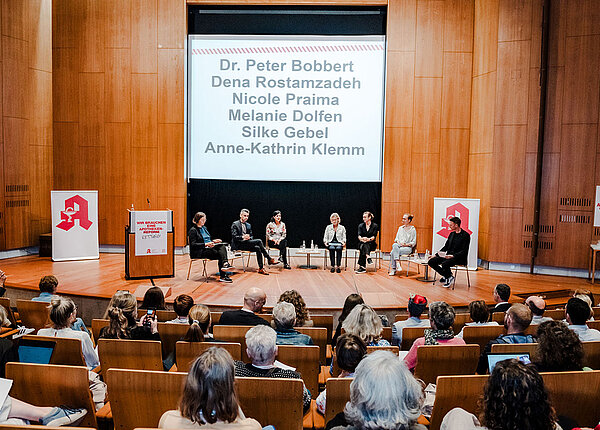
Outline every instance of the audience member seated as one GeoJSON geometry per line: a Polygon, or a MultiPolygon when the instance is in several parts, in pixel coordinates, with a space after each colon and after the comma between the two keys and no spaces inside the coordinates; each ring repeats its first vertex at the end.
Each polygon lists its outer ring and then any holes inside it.
{"type": "Polygon", "coordinates": [[[569,324],[569,328],[574,331],[582,342],[591,341],[600,341],[600,331],[588,327],[586,323],[590,316],[591,310],[587,303],[578,298],[570,298],[566,307],[566,319],[569,324]]]}
{"type": "Polygon", "coordinates": [[[593,309],[594,303],[594,295],[589,290],[585,289],[576,289],[573,295],[574,298],[578,298],[582,300],[587,303],[590,308],[590,316],[587,320],[594,320],[594,313],[593,309]]]}
{"type": "Polygon", "coordinates": [[[279,302],[273,309],[273,324],[277,334],[277,339],[276,343],[279,345],[312,345],[314,344],[310,336],[299,332],[293,328],[296,321],[296,314],[293,304],[286,302],[279,302]]]}
{"type": "Polygon", "coordinates": [[[53,296],[50,303],[50,319],[53,327],[40,329],[37,334],[40,336],[80,339],[84,359],[87,367],[91,369],[95,368],[100,365],[98,356],[95,350],[90,337],[86,332],[72,329],[71,326],[76,319],[77,309],[73,301],[69,298],[57,296],[53,296]]]}
{"type": "Polygon", "coordinates": [[[350,386],[350,400],[346,405],[344,410],[327,423],[326,429],[391,429],[414,430],[427,430],[424,426],[416,422],[421,414],[421,408],[423,401],[423,388],[397,356],[388,351],[376,351],[366,356],[357,366],[354,380],[350,386]]]}
{"type": "Polygon", "coordinates": [[[577,335],[562,321],[557,321],[551,320],[540,324],[537,330],[537,347],[532,360],[539,372],[581,371],[584,354],[583,346],[577,335]]]}
{"type": "Polygon", "coordinates": [[[490,319],[491,321],[494,312],[505,312],[512,306],[508,301],[512,292],[509,285],[505,284],[497,284],[493,292],[493,298],[496,304],[490,311],[490,319]]]}
{"type": "Polygon", "coordinates": [[[353,334],[359,337],[365,342],[367,346],[390,346],[389,342],[381,337],[383,327],[381,319],[371,307],[363,303],[355,306],[343,323],[342,327],[346,333],[353,334]]]}
{"type": "Polygon", "coordinates": [[[18,425],[28,425],[32,422],[51,427],[62,426],[77,426],[88,412],[87,410],[70,408],[66,406],[54,407],[47,407],[35,406],[24,402],[12,397],[7,396],[0,408],[0,424],[13,426],[18,425]]]}
{"type": "Polygon", "coordinates": [[[411,294],[408,303],[407,309],[410,316],[405,320],[395,322],[392,326],[392,345],[401,345],[402,339],[403,329],[407,327],[429,327],[430,323],[429,319],[420,319],[421,314],[423,313],[427,306],[427,298],[420,295],[411,294]]]}
{"type": "Polygon", "coordinates": [[[194,305],[190,310],[188,316],[188,322],[190,326],[185,336],[180,340],[188,342],[222,342],[222,341],[214,339],[213,335],[209,331],[211,324],[210,310],[207,306],[200,304],[198,305],[194,305]]]}
{"type": "Polygon", "coordinates": [[[532,318],[531,325],[538,325],[544,322],[548,321],[552,321],[552,318],[543,316],[546,306],[546,302],[542,297],[538,296],[531,296],[526,299],[525,303],[530,309],[532,313],[532,318]]]}
{"type": "Polygon", "coordinates": [[[514,304],[506,312],[504,320],[504,325],[508,334],[499,335],[499,337],[490,341],[486,346],[480,357],[477,369],[477,374],[486,374],[488,370],[488,361],[487,357],[491,351],[492,344],[511,344],[534,343],[536,339],[531,335],[525,335],[524,332],[530,325],[532,318],[532,314],[529,308],[523,304],[514,304]]]}
{"type": "MultiPolygon", "coordinates": [[[[260,325],[249,329],[245,336],[247,348],[247,354],[252,364],[246,364],[240,361],[235,361],[235,376],[242,377],[263,377],[278,378],[301,379],[300,373],[287,369],[283,369],[275,366],[275,362],[278,350],[277,349],[276,340],[277,336],[275,330],[267,326],[260,325]]],[[[303,408],[304,412],[308,411],[311,403],[311,395],[304,385],[303,394],[303,408]]]]}
{"type": "Polygon", "coordinates": [[[129,292],[117,292],[111,300],[111,305],[107,311],[110,322],[109,326],[101,328],[99,338],[116,339],[151,340],[156,340],[160,341],[160,336],[157,329],[158,325],[156,317],[152,318],[147,315],[143,316],[138,324],[136,321],[137,311],[137,302],[135,297],[129,292]]]}
{"type": "MultiPolygon", "coordinates": [[[[494,321],[489,321],[490,311],[484,300],[476,300],[469,303],[468,308],[470,316],[472,322],[468,322],[464,325],[469,326],[481,326],[498,325],[498,323],[494,321]]],[[[463,338],[464,326],[456,337],[460,337],[458,338],[463,338]]]]}
{"type": "MultiPolygon", "coordinates": [[[[36,301],[50,303],[52,298],[56,294],[58,287],[58,279],[53,275],[48,275],[41,278],[38,285],[40,291],[40,295],[31,299],[32,301],[36,301]]],[[[85,331],[89,335],[90,333],[82,319],[78,317],[75,321],[71,326],[72,329],[85,331]]]]}
{"type": "Polygon", "coordinates": [[[463,339],[455,337],[452,328],[455,316],[455,312],[452,306],[445,302],[441,301],[431,303],[429,308],[431,329],[426,329],[424,333],[424,337],[417,338],[414,342],[404,360],[409,370],[413,370],[417,364],[417,351],[420,346],[427,345],[464,345],[465,343],[463,339]]]}
{"type": "Polygon", "coordinates": [[[244,298],[244,304],[242,309],[223,312],[219,321],[218,325],[270,325],[267,321],[255,314],[261,312],[262,308],[266,302],[266,294],[262,289],[254,287],[246,291],[244,298]]]}
{"type": "Polygon", "coordinates": [[[174,319],[167,322],[171,323],[175,323],[188,324],[188,314],[190,310],[194,305],[194,301],[192,297],[185,294],[181,294],[174,299],[173,308],[178,317],[174,319]]]}
{"type": "Polygon", "coordinates": [[[165,299],[162,290],[158,287],[155,286],[148,289],[145,294],[140,309],[166,310],[165,299]]]}
{"type": "MultiPolygon", "coordinates": [[[[7,338],[0,338],[0,378],[5,378],[5,366],[7,362],[19,362],[16,346],[13,341],[7,338]]],[[[1,327],[8,327],[12,324],[8,318],[8,314],[6,310],[3,306],[0,306],[0,323],[1,327]]]]}
{"type": "MultiPolygon", "coordinates": [[[[341,373],[335,377],[344,378],[353,378],[355,375],[355,371],[357,366],[367,353],[367,349],[365,343],[357,336],[349,334],[343,334],[338,339],[335,349],[336,353],[335,356],[338,367],[341,369],[341,373]]],[[[326,389],[319,394],[316,400],[317,410],[324,415],[326,410],[326,389]]]]}
{"type": "Polygon", "coordinates": [[[332,345],[335,346],[338,338],[341,334],[342,327],[343,323],[351,311],[359,304],[363,304],[364,302],[363,298],[359,294],[353,293],[348,296],[345,300],[342,311],[338,319],[338,323],[334,334],[332,340],[332,345]]]}
{"type": "Polygon", "coordinates": [[[240,407],[236,391],[234,376],[234,364],[231,355],[225,350],[221,348],[211,347],[196,359],[189,370],[177,410],[170,410],[164,413],[159,422],[159,428],[172,429],[194,429],[194,428],[260,430],[261,426],[257,421],[251,418],[246,418],[240,407]]]}
{"type": "Polygon", "coordinates": [[[481,402],[482,412],[478,420],[476,416],[460,408],[453,409],[445,416],[441,426],[441,430],[511,430],[520,429],[537,430],[560,429],[546,391],[542,377],[536,370],[534,366],[524,364],[516,360],[512,359],[497,363],[485,386],[483,398],[481,402]]]}
{"type": "Polygon", "coordinates": [[[287,302],[293,304],[295,308],[296,316],[296,320],[295,327],[311,327],[315,324],[311,319],[305,302],[301,295],[295,290],[288,290],[281,294],[279,298],[278,302],[287,302]]]}

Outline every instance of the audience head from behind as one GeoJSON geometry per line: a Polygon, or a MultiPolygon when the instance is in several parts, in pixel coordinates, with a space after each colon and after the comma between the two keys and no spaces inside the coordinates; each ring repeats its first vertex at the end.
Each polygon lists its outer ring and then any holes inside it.
{"type": "Polygon", "coordinates": [[[594,307],[595,305],[595,300],[594,295],[590,290],[586,289],[575,289],[573,293],[573,297],[580,298],[587,302],[591,306],[589,307],[594,307]],[[590,300],[583,299],[583,296],[585,296],[590,300]]]}
{"type": "Polygon", "coordinates": [[[140,307],[142,309],[146,309],[165,310],[166,308],[164,295],[162,291],[159,287],[154,286],[147,290],[144,296],[143,301],[140,307]]]}
{"type": "Polygon", "coordinates": [[[130,292],[118,291],[112,298],[107,311],[107,315],[110,321],[109,325],[105,331],[105,337],[112,338],[128,338],[129,336],[130,329],[136,325],[137,307],[137,300],[130,292]]]}
{"type": "Polygon", "coordinates": [[[455,315],[455,311],[453,307],[447,303],[442,301],[441,301],[431,303],[429,307],[430,319],[432,329],[437,330],[447,330],[451,329],[454,323],[455,315]]]}
{"type": "Polygon", "coordinates": [[[491,430],[512,430],[516,429],[541,430],[547,430],[555,428],[556,419],[546,391],[542,377],[536,370],[534,366],[527,365],[517,360],[512,359],[498,362],[492,372],[485,386],[482,402],[482,425],[491,430]]]}
{"type": "Polygon", "coordinates": [[[542,297],[538,296],[531,296],[526,299],[525,303],[529,308],[534,316],[543,316],[546,306],[546,302],[542,297]]]}
{"type": "Polygon", "coordinates": [[[252,419],[245,419],[241,411],[235,386],[234,375],[234,363],[230,354],[223,348],[211,347],[194,361],[187,375],[182,395],[179,402],[178,411],[166,411],[161,418],[159,426],[163,428],[191,428],[192,423],[196,426],[219,423],[232,423],[241,424],[240,428],[261,429],[260,424],[252,419]]]}
{"type": "Polygon", "coordinates": [[[305,302],[301,295],[295,290],[288,290],[281,294],[278,301],[291,303],[295,307],[296,319],[295,326],[304,326],[306,322],[310,320],[309,313],[305,302]]]}
{"type": "Polygon", "coordinates": [[[202,304],[196,304],[188,311],[188,320],[190,327],[183,339],[183,341],[190,342],[204,342],[208,334],[211,323],[211,317],[209,308],[202,304]]]}
{"type": "Polygon", "coordinates": [[[58,279],[53,275],[48,275],[42,277],[39,282],[39,288],[40,292],[44,293],[48,293],[53,295],[56,294],[58,283],[58,279]]]}
{"type": "Polygon", "coordinates": [[[288,330],[293,328],[295,324],[296,320],[296,314],[294,305],[290,303],[286,302],[278,302],[274,307],[272,312],[273,318],[274,323],[277,330],[288,330]]]}
{"type": "Polygon", "coordinates": [[[245,292],[244,299],[244,308],[245,308],[255,313],[259,313],[262,311],[262,307],[265,305],[267,297],[265,292],[261,289],[256,287],[252,287],[245,292]]]}
{"type": "Polygon", "coordinates": [[[257,325],[247,331],[245,337],[247,349],[247,354],[254,366],[269,366],[273,364],[277,355],[278,349],[276,344],[277,336],[275,330],[268,326],[264,325],[257,325]]]}
{"type": "Polygon", "coordinates": [[[49,306],[49,317],[53,324],[53,328],[57,329],[57,330],[70,327],[76,319],[76,305],[71,299],[59,296],[53,296],[49,306]]]}
{"type": "Polygon", "coordinates": [[[591,310],[588,304],[584,300],[577,298],[571,298],[567,303],[565,313],[566,311],[566,319],[569,324],[576,325],[586,325],[586,321],[590,318],[591,310]]]}
{"type": "Polygon", "coordinates": [[[532,319],[532,313],[528,306],[521,304],[514,304],[506,311],[504,321],[504,326],[507,330],[508,334],[518,333],[522,333],[528,328],[531,323],[532,319]]]}
{"type": "Polygon", "coordinates": [[[576,333],[570,329],[563,321],[545,321],[537,327],[537,347],[533,359],[538,371],[543,372],[578,371],[582,370],[584,352],[582,343],[576,333]]]}
{"type": "Polygon", "coordinates": [[[407,308],[409,313],[411,317],[415,317],[419,318],[427,307],[428,302],[426,297],[420,295],[412,294],[409,299],[407,308]]]}
{"type": "Polygon", "coordinates": [[[359,337],[368,345],[376,344],[381,338],[381,334],[383,327],[381,320],[375,311],[369,306],[363,303],[355,306],[343,322],[342,327],[346,333],[352,334],[359,337]]]}
{"type": "Polygon", "coordinates": [[[417,424],[417,420],[421,414],[421,408],[423,401],[423,388],[397,356],[388,351],[376,351],[366,356],[357,366],[354,379],[350,386],[350,400],[346,405],[343,413],[346,421],[352,428],[369,429],[420,429],[424,427],[417,424]]]}
{"type": "Polygon", "coordinates": [[[472,321],[478,323],[484,323],[488,321],[490,313],[488,308],[484,300],[476,300],[469,303],[468,308],[469,313],[472,321]]]}
{"type": "Polygon", "coordinates": [[[180,317],[187,317],[190,310],[194,305],[194,299],[190,296],[185,294],[181,294],[174,299],[173,308],[176,314],[180,317]]]}
{"type": "Polygon", "coordinates": [[[497,303],[508,302],[509,298],[510,298],[511,292],[510,286],[506,284],[500,283],[502,284],[497,284],[495,288],[494,287],[493,297],[495,302],[497,303]]]}
{"type": "Polygon", "coordinates": [[[337,365],[342,371],[341,377],[348,376],[354,374],[356,368],[361,361],[367,354],[367,348],[365,342],[359,337],[348,333],[344,333],[338,338],[335,349],[335,354],[337,365]]]}

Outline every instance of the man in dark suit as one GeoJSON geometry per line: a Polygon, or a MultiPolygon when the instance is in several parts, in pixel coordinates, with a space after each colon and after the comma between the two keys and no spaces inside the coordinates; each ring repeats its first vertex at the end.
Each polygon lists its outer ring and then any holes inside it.
{"type": "Polygon", "coordinates": [[[505,312],[512,306],[508,301],[510,297],[511,291],[510,287],[506,284],[497,284],[494,290],[493,294],[493,298],[496,303],[495,307],[490,310],[490,321],[492,321],[492,316],[494,312],[505,312]]]}
{"type": "Polygon", "coordinates": [[[434,270],[442,276],[441,281],[445,288],[449,288],[454,280],[452,274],[451,267],[455,265],[466,265],[468,260],[468,254],[470,242],[470,235],[465,231],[460,228],[461,222],[460,218],[453,217],[448,220],[449,227],[451,231],[445,244],[429,261],[428,265],[434,270]]]}
{"type": "Polygon", "coordinates": [[[218,325],[250,325],[254,326],[259,325],[271,325],[266,320],[255,314],[259,313],[266,302],[266,294],[261,288],[251,288],[245,293],[244,300],[244,305],[242,309],[223,312],[219,321],[218,325]]]}
{"type": "Polygon", "coordinates": [[[268,275],[263,266],[263,255],[267,260],[270,266],[278,263],[270,257],[261,239],[254,239],[252,233],[251,225],[247,221],[249,217],[249,209],[242,209],[240,213],[240,220],[234,221],[231,227],[232,241],[232,250],[242,250],[256,252],[257,261],[259,268],[258,273],[265,275],[268,275]]]}

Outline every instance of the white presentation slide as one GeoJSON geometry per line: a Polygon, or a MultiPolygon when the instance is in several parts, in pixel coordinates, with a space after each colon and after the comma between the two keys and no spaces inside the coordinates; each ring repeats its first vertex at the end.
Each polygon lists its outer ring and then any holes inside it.
{"type": "Polygon", "coordinates": [[[380,182],[382,174],[385,50],[385,36],[207,36],[190,35],[188,49],[188,173],[190,178],[237,180],[289,181],[380,182]]]}

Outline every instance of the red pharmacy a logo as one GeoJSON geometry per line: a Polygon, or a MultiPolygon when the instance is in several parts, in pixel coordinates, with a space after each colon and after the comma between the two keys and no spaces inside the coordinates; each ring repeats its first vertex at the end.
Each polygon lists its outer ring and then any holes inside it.
{"type": "Polygon", "coordinates": [[[442,227],[443,228],[436,233],[447,239],[451,231],[449,225],[448,219],[455,216],[461,218],[461,229],[466,231],[471,236],[472,232],[469,228],[469,209],[460,203],[456,203],[446,208],[446,215],[441,221],[442,227]]]}
{"type": "Polygon", "coordinates": [[[93,223],[88,219],[88,201],[80,196],[76,195],[65,201],[65,210],[61,212],[61,222],[56,226],[59,228],[68,231],[75,226],[75,220],[79,220],[79,225],[87,231],[93,223]]]}

